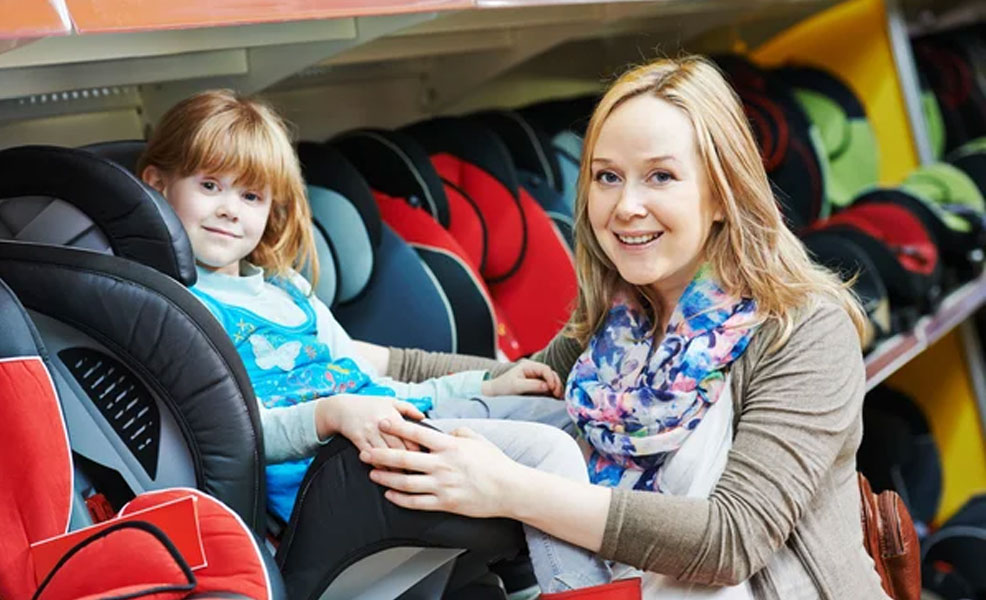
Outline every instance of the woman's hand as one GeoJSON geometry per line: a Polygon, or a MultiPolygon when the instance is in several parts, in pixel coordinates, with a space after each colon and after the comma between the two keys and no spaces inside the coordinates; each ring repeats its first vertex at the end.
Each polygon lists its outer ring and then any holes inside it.
{"type": "Polygon", "coordinates": [[[338,434],[347,438],[361,451],[373,448],[393,448],[416,451],[418,447],[412,442],[406,442],[399,437],[382,432],[378,425],[385,418],[395,422],[403,422],[404,417],[415,420],[425,419],[425,415],[411,404],[392,397],[382,396],[362,396],[350,394],[338,394],[330,397],[321,398],[315,412],[316,426],[320,439],[326,439],[331,435],[338,434]]]}
{"type": "Polygon", "coordinates": [[[385,494],[386,498],[399,506],[415,510],[444,511],[475,517],[507,516],[507,502],[525,468],[504,455],[497,447],[469,429],[461,428],[448,434],[401,420],[387,419],[379,423],[381,432],[428,449],[428,453],[388,448],[374,448],[361,452],[360,459],[374,466],[370,476],[373,481],[390,489],[385,494]]]}
{"type": "Polygon", "coordinates": [[[542,363],[525,359],[520,361],[505,373],[493,379],[483,382],[481,390],[482,395],[489,396],[535,394],[550,395],[560,399],[563,391],[561,379],[554,370],[542,363]]]}

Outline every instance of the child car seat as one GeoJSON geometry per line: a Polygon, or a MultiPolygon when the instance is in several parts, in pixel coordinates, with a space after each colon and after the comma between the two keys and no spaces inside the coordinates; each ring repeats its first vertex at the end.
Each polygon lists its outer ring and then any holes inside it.
{"type": "Polygon", "coordinates": [[[942,288],[942,276],[936,241],[920,220],[904,207],[891,203],[879,203],[875,201],[857,205],[815,225],[812,230],[837,231],[864,249],[872,260],[886,286],[895,320],[894,331],[910,329],[919,316],[935,307],[940,297],[942,288]]]}
{"type": "Polygon", "coordinates": [[[518,111],[530,122],[534,124],[550,137],[550,148],[555,153],[560,171],[562,197],[573,216],[577,194],[577,186],[584,135],[590,118],[599,97],[595,94],[565,99],[550,100],[530,105],[518,111]]]}
{"type": "MultiPolygon", "coordinates": [[[[10,198],[37,197],[62,199],[79,210],[118,257],[44,243],[0,241],[0,274],[30,312],[49,351],[53,378],[63,405],[75,460],[75,489],[86,497],[93,489],[105,494],[113,510],[143,491],[168,487],[197,487],[227,503],[258,535],[266,532],[264,454],[257,403],[244,369],[230,339],[205,307],[184,287],[195,281],[194,259],[180,222],[164,201],[123,168],[86,151],[46,147],[22,147],[0,151],[0,200],[0,213],[10,198]]],[[[405,529],[395,530],[379,525],[377,515],[355,501],[333,509],[352,526],[374,531],[373,541],[363,545],[337,543],[324,534],[320,566],[334,576],[319,579],[317,595],[327,588],[328,597],[352,597],[335,586],[350,589],[382,584],[407,589],[419,583],[444,585],[450,559],[469,549],[454,565],[483,566],[488,557],[516,550],[516,525],[481,521],[461,527],[446,524],[463,518],[444,514],[437,522],[407,519],[405,529]],[[385,555],[381,551],[399,545],[414,557],[385,555]],[[436,525],[445,529],[438,542],[429,538],[436,525]],[[403,571],[400,578],[385,577],[396,568],[403,571]],[[497,535],[503,526],[513,534],[497,535]]],[[[354,499],[382,491],[367,478],[365,469],[323,470],[327,488],[350,491],[354,499]]],[[[355,448],[341,438],[335,441],[334,455],[356,459],[355,448]]],[[[73,505],[73,525],[90,523],[84,504],[73,505]]],[[[14,233],[29,241],[30,221],[14,233]]],[[[52,222],[43,231],[53,239],[52,222]]]]}
{"type": "Polygon", "coordinates": [[[879,151],[874,131],[867,118],[863,105],[848,85],[831,73],[813,67],[786,67],[772,72],[790,86],[793,94],[809,119],[817,129],[828,159],[830,177],[825,186],[832,207],[846,207],[856,194],[865,188],[876,185],[879,179],[879,151]]]}
{"type": "Polygon", "coordinates": [[[864,352],[869,351],[877,341],[889,334],[892,328],[889,300],[886,287],[872,260],[863,248],[837,231],[823,229],[808,232],[802,236],[801,240],[816,261],[838,274],[844,282],[855,278],[852,288],[859,298],[868,318],[868,327],[862,344],[864,352]]]}
{"type": "Polygon", "coordinates": [[[760,148],[766,171],[771,181],[779,191],[778,200],[788,225],[796,232],[818,220],[827,217],[830,211],[829,194],[825,186],[829,177],[827,155],[817,130],[793,96],[790,89],[777,77],[757,67],[742,57],[732,55],[716,56],[715,61],[724,72],[740,98],[760,148]]]}
{"type": "MultiPolygon", "coordinates": [[[[370,186],[356,167],[337,149],[328,145],[304,143],[298,147],[307,180],[343,195],[356,206],[371,231],[386,231],[390,246],[410,246],[417,252],[419,266],[413,269],[405,265],[405,271],[423,272],[429,281],[421,281],[416,284],[442,295],[438,302],[425,296],[415,298],[415,302],[427,303],[421,310],[441,308],[451,325],[452,344],[457,352],[482,356],[494,356],[497,342],[494,310],[481,281],[467,260],[462,257],[463,250],[435,220],[434,215],[410,208],[410,219],[403,219],[380,209],[387,203],[382,194],[376,199],[370,186]]],[[[404,297],[393,293],[395,289],[414,290],[416,294],[419,287],[407,287],[410,282],[397,280],[398,272],[386,282],[382,279],[375,283],[380,295],[385,295],[393,301],[402,302],[404,297]]],[[[348,306],[339,304],[339,318],[351,321],[362,318],[364,298],[358,298],[359,302],[348,306]]],[[[394,317],[399,315],[402,324],[412,313],[395,306],[383,312],[392,327],[394,317]]],[[[394,159],[394,153],[389,146],[380,146],[381,155],[394,159]]],[[[399,185],[396,178],[382,178],[394,189],[399,185]]],[[[431,195],[433,205],[438,206],[443,197],[436,193],[431,195]]],[[[410,184],[420,181],[418,177],[409,176],[405,183],[410,184]]],[[[367,138],[370,145],[378,144],[378,138],[372,136],[367,138]]],[[[420,344],[405,344],[404,347],[426,347],[420,344]]],[[[346,235],[345,231],[335,231],[336,236],[346,235]]],[[[403,174],[408,175],[407,170],[398,170],[403,174]]]]}
{"type": "MultiPolygon", "coordinates": [[[[900,186],[904,189],[910,191],[935,205],[937,214],[951,232],[956,232],[953,237],[961,243],[965,263],[960,263],[960,280],[965,280],[973,277],[981,271],[983,259],[983,252],[986,247],[986,202],[974,180],[961,169],[948,163],[931,163],[919,167],[908,176],[900,186]]],[[[957,253],[952,253],[953,258],[958,259],[957,253]]]]}
{"type": "Polygon", "coordinates": [[[986,136],[972,141],[955,150],[948,157],[948,162],[961,170],[975,182],[981,194],[986,196],[986,136]]]}
{"type": "Polygon", "coordinates": [[[923,587],[949,600],[981,598],[986,594],[986,573],[983,569],[981,559],[986,553],[986,495],[980,494],[969,499],[963,507],[951,517],[936,531],[928,536],[922,543],[922,575],[923,587]]]}
{"type": "Polygon", "coordinates": [[[937,513],[942,495],[942,469],[940,453],[925,415],[912,397],[887,385],[880,385],[867,393],[863,408],[864,435],[857,456],[858,469],[866,476],[875,492],[892,489],[900,495],[914,520],[920,537],[924,537],[937,513]]]}
{"type": "Polygon", "coordinates": [[[519,183],[512,159],[500,139],[486,127],[472,119],[438,118],[412,125],[403,129],[426,149],[435,168],[443,178],[454,182],[474,198],[490,230],[496,232],[496,242],[489,247],[487,265],[483,273],[497,304],[503,311],[521,347],[522,354],[527,355],[543,348],[569,319],[577,291],[572,253],[543,210],[519,183]]]}
{"type": "Polygon", "coordinates": [[[563,197],[564,187],[560,162],[548,136],[516,112],[505,110],[481,112],[466,118],[478,120],[498,135],[508,150],[515,165],[520,186],[544,209],[570,248],[574,249],[574,206],[563,197]]]}
{"type": "Polygon", "coordinates": [[[72,453],[46,351],[29,316],[8,287],[0,279],[0,328],[5,332],[0,344],[0,417],[5,425],[3,441],[6,449],[0,462],[0,503],[4,508],[0,522],[0,597],[15,598],[59,599],[90,597],[153,597],[168,592],[172,598],[211,597],[269,599],[285,597],[279,573],[264,558],[264,552],[245,523],[228,506],[194,489],[172,489],[142,494],[122,508],[120,516],[144,509],[159,507],[179,498],[195,497],[197,516],[194,522],[177,523],[178,528],[200,538],[206,566],[193,570],[164,531],[144,521],[113,524],[102,533],[85,537],[68,550],[49,573],[36,580],[36,558],[28,545],[68,532],[73,498],[72,453]]]}
{"type": "Polygon", "coordinates": [[[940,206],[919,193],[902,187],[896,188],[884,188],[876,187],[868,190],[854,200],[852,205],[863,205],[871,202],[895,204],[904,208],[920,220],[936,241],[942,264],[942,285],[944,290],[952,289],[970,278],[981,269],[982,257],[980,234],[968,228],[969,222],[947,212],[940,206]],[[965,231],[949,227],[950,223],[963,227],[965,231]]]}
{"type": "Polygon", "coordinates": [[[971,65],[961,45],[942,34],[922,38],[913,42],[914,53],[917,66],[934,94],[945,125],[945,150],[949,151],[971,140],[986,134],[986,94],[978,85],[971,65]]]}

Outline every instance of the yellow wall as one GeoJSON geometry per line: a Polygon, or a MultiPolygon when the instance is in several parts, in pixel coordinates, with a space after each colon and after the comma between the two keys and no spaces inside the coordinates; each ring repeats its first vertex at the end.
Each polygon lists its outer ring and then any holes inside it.
{"type": "Polygon", "coordinates": [[[863,102],[880,144],[881,182],[887,184],[898,183],[919,163],[907,117],[906,107],[898,80],[887,29],[883,0],[848,0],[799,23],[768,42],[752,53],[753,59],[764,66],[775,66],[788,62],[816,66],[841,76],[863,102]]]}

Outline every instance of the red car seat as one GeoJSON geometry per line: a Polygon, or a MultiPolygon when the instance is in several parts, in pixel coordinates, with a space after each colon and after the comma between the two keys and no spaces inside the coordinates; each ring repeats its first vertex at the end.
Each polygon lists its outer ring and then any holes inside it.
{"type": "Polygon", "coordinates": [[[267,599],[283,594],[278,573],[268,569],[253,533],[235,513],[220,502],[196,490],[176,489],[146,493],[134,499],[119,514],[155,507],[184,496],[197,497],[197,520],[206,566],[193,571],[162,530],[142,521],[116,524],[79,542],[62,556],[48,575],[38,582],[30,544],[68,532],[73,498],[72,456],[54,382],[46,360],[46,352],[30,318],[6,284],[0,281],[0,327],[5,332],[0,344],[0,418],[5,424],[0,463],[0,503],[4,507],[0,521],[0,597],[11,598],[71,599],[93,597],[123,597],[186,598],[192,596],[267,599]]]}
{"type": "MultiPolygon", "coordinates": [[[[489,258],[489,248],[484,241],[480,250],[467,251],[461,242],[473,243],[486,237],[469,236],[460,230],[458,234],[449,228],[445,215],[459,214],[442,208],[450,205],[446,191],[423,151],[414,141],[399,133],[374,130],[357,130],[342,134],[331,141],[330,146],[342,154],[369,186],[382,219],[397,231],[402,238],[414,247],[439,279],[446,292],[454,296],[467,295],[469,301],[460,303],[460,308],[456,310],[456,322],[460,325],[458,339],[475,345],[476,341],[488,339],[491,331],[496,347],[511,361],[522,356],[522,351],[503,312],[495,302],[481,276],[481,262],[476,261],[477,256],[489,258]]],[[[473,212],[473,205],[466,202],[469,208],[465,213],[479,220],[479,212],[473,212]]],[[[491,353],[472,351],[473,354],[486,355],[491,353]]],[[[332,168],[327,161],[323,168],[332,168]]],[[[350,175],[339,180],[353,179],[350,175]]],[[[461,194],[452,198],[466,198],[461,194]]]]}
{"type": "Polygon", "coordinates": [[[864,249],[870,257],[886,286],[895,321],[894,331],[910,329],[919,316],[933,309],[940,299],[942,290],[942,268],[936,240],[920,219],[903,205],[875,200],[853,206],[824,221],[817,223],[811,230],[837,231],[864,249]]]}
{"type": "Polygon", "coordinates": [[[520,184],[509,152],[496,134],[475,119],[439,118],[412,125],[403,129],[424,147],[441,178],[454,182],[474,198],[490,231],[496,233],[488,250],[487,267],[483,273],[497,304],[503,311],[525,355],[541,350],[561,329],[570,317],[577,291],[576,278],[572,253],[546,213],[520,184]]]}

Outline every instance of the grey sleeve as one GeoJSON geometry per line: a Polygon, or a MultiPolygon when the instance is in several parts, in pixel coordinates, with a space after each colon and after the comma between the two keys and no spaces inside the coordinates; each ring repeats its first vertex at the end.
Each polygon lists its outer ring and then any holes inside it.
{"type": "MultiPolygon", "coordinates": [[[[437,352],[431,352],[418,349],[406,349],[390,347],[387,375],[395,380],[411,382],[420,382],[428,379],[469,370],[479,370],[488,371],[493,378],[505,372],[514,364],[480,357],[437,352]]],[[[559,334],[552,339],[547,347],[531,356],[532,360],[543,362],[555,370],[564,381],[582,350],[577,341],[559,334]]]]}
{"type": "Polygon", "coordinates": [[[315,429],[314,414],[317,402],[312,401],[286,407],[266,408],[260,405],[260,415],[264,439],[265,455],[267,463],[278,463],[313,456],[319,448],[331,439],[319,440],[315,429]]]}
{"type": "Polygon", "coordinates": [[[848,315],[840,308],[827,302],[812,310],[795,328],[787,342],[774,353],[765,353],[753,368],[747,383],[731,452],[720,481],[708,499],[676,497],[641,491],[614,490],[600,555],[686,581],[717,585],[731,585],[744,581],[761,569],[788,538],[817,492],[821,481],[846,449],[847,437],[858,430],[865,384],[865,374],[858,338],[848,315]]]}

